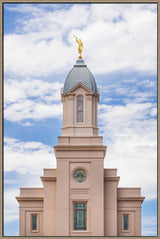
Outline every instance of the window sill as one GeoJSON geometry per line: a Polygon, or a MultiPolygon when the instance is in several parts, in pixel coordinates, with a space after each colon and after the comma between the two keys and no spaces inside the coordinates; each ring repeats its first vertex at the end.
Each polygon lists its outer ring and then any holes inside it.
{"type": "Polygon", "coordinates": [[[123,233],[130,233],[132,231],[128,230],[122,230],[123,233]]]}
{"type": "Polygon", "coordinates": [[[39,230],[31,230],[31,233],[39,233],[39,230]]]}
{"type": "Polygon", "coordinates": [[[91,231],[83,230],[73,230],[75,231],[70,231],[70,236],[71,234],[73,235],[77,234],[75,235],[80,234],[78,235],[85,234],[91,234],[91,231]]]}

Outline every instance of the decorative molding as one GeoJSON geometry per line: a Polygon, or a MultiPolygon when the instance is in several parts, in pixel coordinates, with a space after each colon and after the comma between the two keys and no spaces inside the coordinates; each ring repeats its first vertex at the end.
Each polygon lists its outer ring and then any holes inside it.
{"type": "Polygon", "coordinates": [[[65,95],[68,95],[75,91],[76,89],[81,87],[89,93],[91,94],[95,94],[95,93],[83,84],[81,83],[79,83],[71,89],[67,92],[66,91],[65,95]]]}
{"type": "Polygon", "coordinates": [[[57,179],[56,175],[55,177],[45,176],[47,177],[43,176],[41,177],[40,177],[42,181],[56,181],[57,179]]]}
{"type": "Polygon", "coordinates": [[[143,202],[145,198],[146,197],[135,197],[137,196],[133,197],[134,196],[131,197],[127,196],[125,197],[118,197],[117,200],[120,201],[139,201],[143,202]]]}
{"type": "Polygon", "coordinates": [[[55,151],[77,151],[81,150],[96,151],[105,151],[107,147],[102,145],[79,145],[81,146],[75,145],[57,145],[59,146],[54,146],[55,151]]]}
{"type": "Polygon", "coordinates": [[[68,97],[69,101],[73,101],[74,99],[74,95],[72,94],[73,95],[68,95],[68,97]]]}
{"type": "MultiPolygon", "coordinates": [[[[85,236],[83,235],[87,236],[87,234],[92,234],[91,233],[90,231],[79,231],[75,230],[77,231],[70,231],[70,236],[74,236],[76,235],[76,237],[78,233],[79,235],[77,236],[85,236]],[[73,235],[71,235],[71,234],[72,234],[73,235]]],[[[91,235],[89,235],[89,236],[90,236],[91,235]]]]}
{"type": "Polygon", "coordinates": [[[74,161],[69,161],[72,162],[77,162],[77,160],[82,160],[87,159],[89,163],[90,162],[96,160],[104,160],[104,155],[102,156],[95,157],[95,155],[93,159],[93,156],[89,157],[79,156],[77,154],[77,158],[76,156],[70,157],[72,156],[59,156],[61,157],[56,156],[56,159],[59,160],[64,160],[65,161],[71,159],[72,160],[76,160],[74,161]]]}
{"type": "Polygon", "coordinates": [[[93,101],[92,100],[92,94],[86,94],[86,96],[87,100],[93,101]]]}
{"type": "Polygon", "coordinates": [[[121,209],[117,208],[117,212],[127,213],[126,214],[129,212],[136,212],[135,208],[136,210],[136,207],[132,207],[135,209],[132,209],[128,208],[130,209],[126,208],[119,208],[121,209]]]}
{"type": "Polygon", "coordinates": [[[43,201],[43,197],[36,197],[32,196],[28,197],[27,196],[23,197],[16,197],[16,199],[18,202],[23,201],[43,201]]]}
{"type": "Polygon", "coordinates": [[[27,212],[42,212],[42,214],[44,210],[42,209],[44,208],[33,208],[32,206],[32,209],[28,209],[28,208],[24,211],[27,212]]]}
{"type": "Polygon", "coordinates": [[[120,177],[121,176],[110,177],[112,176],[104,176],[104,180],[107,181],[119,181],[120,177]]]}
{"type": "MultiPolygon", "coordinates": [[[[84,126],[84,122],[79,122],[75,124],[77,125],[76,126],[70,125],[62,127],[62,129],[73,128],[81,127],[84,128],[88,128],[99,129],[99,127],[91,125],[87,125],[85,124],[84,126]]],[[[95,136],[98,137],[100,135],[95,135],[91,136],[93,135],[90,136],[86,135],[88,137],[94,137],[95,136]]],[[[57,136],[60,137],[71,137],[69,135],[67,136],[63,135],[65,136],[61,135],[63,136],[57,136]]],[[[81,136],[77,136],[77,135],[74,137],[83,137],[81,136]]],[[[102,135],[101,137],[103,137],[102,135]]]]}
{"type": "Polygon", "coordinates": [[[89,189],[88,188],[86,189],[71,189],[71,194],[88,194],[89,193],[89,189]]]}

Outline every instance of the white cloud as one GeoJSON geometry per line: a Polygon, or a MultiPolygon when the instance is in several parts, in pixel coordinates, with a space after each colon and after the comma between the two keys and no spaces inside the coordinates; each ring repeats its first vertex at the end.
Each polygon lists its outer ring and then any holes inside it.
{"type": "Polygon", "coordinates": [[[6,222],[10,222],[15,221],[19,219],[19,215],[18,204],[15,198],[18,194],[19,196],[19,189],[17,188],[11,188],[13,189],[8,189],[4,191],[4,221],[6,222]]]}
{"type": "MultiPolygon", "coordinates": [[[[36,80],[32,79],[19,81],[11,79],[5,81],[4,88],[4,117],[8,120],[14,122],[19,122],[22,124],[22,121],[27,119],[40,120],[46,118],[61,117],[62,113],[62,106],[60,102],[60,90],[63,84],[56,82],[45,82],[41,80],[36,80]]],[[[26,122],[22,125],[26,126],[30,126],[31,124],[30,122],[26,122]]]]}
{"type": "Polygon", "coordinates": [[[150,114],[150,115],[154,117],[155,116],[156,118],[157,114],[157,107],[155,107],[151,109],[150,114]]]}
{"type": "MultiPolygon", "coordinates": [[[[66,32],[72,28],[72,29],[76,27],[84,27],[88,19],[90,13],[89,9],[89,5],[85,4],[86,5],[80,4],[75,4],[73,5],[67,9],[63,8],[57,9],[53,12],[52,9],[55,10],[51,7],[51,11],[45,11],[45,8],[40,7],[42,8],[38,8],[39,12],[39,16],[33,17],[35,18],[30,18],[30,20],[23,23],[23,31],[28,32],[36,31],[47,32],[53,31],[51,36],[62,36],[60,35],[54,35],[56,34],[64,32],[66,32]],[[57,33],[53,30],[60,30],[57,33]],[[84,15],[83,16],[83,17],[80,16],[84,15]],[[40,10],[40,9],[41,9],[41,13],[40,10]]],[[[29,12],[29,7],[28,10],[29,12]]]]}
{"type": "Polygon", "coordinates": [[[105,163],[105,167],[110,168],[114,167],[118,169],[118,174],[121,178],[120,179],[120,186],[137,187],[142,187],[142,193],[146,198],[146,200],[153,199],[157,197],[157,133],[157,123],[155,118],[150,117],[156,106],[155,104],[149,103],[129,103],[123,106],[121,105],[109,106],[111,105],[100,105],[99,108],[100,130],[104,138],[104,144],[108,146],[106,156],[105,163]]]}
{"type": "Polygon", "coordinates": [[[43,100],[48,102],[59,101],[60,101],[60,90],[63,86],[63,84],[55,81],[53,82],[49,82],[40,80],[32,79],[33,78],[29,79],[22,78],[21,80],[13,79],[5,80],[4,85],[4,99],[5,103],[12,103],[16,101],[30,97],[38,97],[43,100]]]}
{"type": "MultiPolygon", "coordinates": [[[[114,104],[118,102],[125,105],[131,103],[131,104],[136,103],[156,102],[157,88],[157,83],[156,78],[152,79],[147,79],[143,80],[143,78],[139,77],[135,78],[127,78],[117,79],[110,82],[107,82],[106,85],[101,85],[102,90],[101,91],[101,95],[102,101],[107,103],[108,104],[114,104]],[[114,103],[110,103],[111,100],[114,103]]],[[[150,115],[155,116],[156,116],[156,106],[155,104],[155,108],[150,110],[152,110],[152,115],[150,111],[150,115]]]]}
{"type": "Polygon", "coordinates": [[[142,219],[142,236],[157,236],[157,216],[153,216],[153,215],[151,216],[143,216],[142,219]]]}
{"type": "Polygon", "coordinates": [[[150,237],[154,236],[157,236],[157,228],[153,229],[155,230],[146,230],[142,231],[142,236],[152,236],[150,237]]]}
{"type": "Polygon", "coordinates": [[[84,43],[84,50],[83,55],[90,67],[94,72],[99,74],[121,70],[129,70],[152,73],[156,73],[157,46],[156,42],[157,36],[157,28],[156,24],[157,18],[156,12],[142,4],[137,4],[137,7],[133,4],[92,4],[91,6],[88,4],[76,4],[67,9],[58,9],[55,11],[46,11],[42,8],[38,8],[37,13],[26,20],[21,19],[20,33],[9,34],[4,37],[4,62],[5,72],[11,73],[16,75],[41,76],[46,76],[56,72],[63,72],[68,70],[74,62],[77,54],[77,46],[72,34],[77,35],[83,39],[84,43]]]}
{"type": "MultiPolygon", "coordinates": [[[[19,102],[17,102],[10,105],[5,109],[4,114],[5,119],[6,119],[13,122],[17,122],[21,123],[21,121],[29,119],[38,120],[49,118],[60,117],[62,114],[62,105],[60,104],[49,104],[49,105],[42,103],[35,103],[34,101],[30,100],[22,100],[19,102]]],[[[30,122],[28,125],[28,123],[22,125],[30,126],[30,122]]]]}
{"type": "Polygon", "coordinates": [[[155,226],[157,223],[157,216],[144,216],[143,219],[143,226],[155,226]]]}
{"type": "Polygon", "coordinates": [[[47,76],[53,73],[62,72],[62,69],[65,68],[67,63],[63,55],[68,55],[68,60],[72,62],[71,59],[70,49],[66,46],[62,44],[62,42],[56,39],[51,40],[48,44],[43,38],[44,34],[45,33],[41,33],[40,39],[37,43],[37,39],[33,39],[35,37],[29,34],[27,35],[17,35],[19,34],[8,35],[4,37],[4,64],[5,72],[12,73],[16,75],[16,76],[20,75],[25,76],[25,75],[30,76],[47,76]]]}
{"type": "MultiPolygon", "coordinates": [[[[34,6],[33,4],[28,4],[22,3],[24,4],[12,5],[8,4],[6,5],[5,3],[4,8],[6,9],[14,12],[16,11],[22,13],[28,13],[29,11],[29,14],[34,14],[38,13],[39,14],[45,9],[40,7],[43,5],[38,5],[34,6]]],[[[46,5],[42,6],[45,7],[45,6],[46,5]]],[[[52,6],[51,4],[50,6],[52,6]]]]}
{"type": "MultiPolygon", "coordinates": [[[[4,138],[4,171],[6,172],[10,172],[14,171],[24,176],[29,175],[33,177],[38,175],[41,176],[42,174],[42,169],[45,168],[52,167],[52,168],[56,167],[56,163],[53,150],[52,147],[49,146],[39,142],[23,142],[19,140],[11,138],[4,138]]],[[[33,183],[33,182],[30,178],[28,182],[33,183]]],[[[27,178],[26,181],[28,181],[27,178]]]]}

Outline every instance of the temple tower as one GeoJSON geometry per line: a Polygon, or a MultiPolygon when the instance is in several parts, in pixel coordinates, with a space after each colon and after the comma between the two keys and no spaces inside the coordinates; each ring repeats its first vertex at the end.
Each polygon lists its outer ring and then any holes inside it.
{"type": "Polygon", "coordinates": [[[94,78],[82,59],[78,59],[73,68],[68,75],[61,93],[61,97],[63,105],[63,119],[62,136],[58,136],[58,146],[54,147],[57,163],[57,197],[56,201],[57,209],[57,229],[56,227],[57,236],[90,236],[94,235],[99,236],[104,236],[104,159],[106,150],[106,146],[102,146],[102,138],[99,134],[99,130],[97,124],[97,110],[99,99],[99,92],[94,78]]]}

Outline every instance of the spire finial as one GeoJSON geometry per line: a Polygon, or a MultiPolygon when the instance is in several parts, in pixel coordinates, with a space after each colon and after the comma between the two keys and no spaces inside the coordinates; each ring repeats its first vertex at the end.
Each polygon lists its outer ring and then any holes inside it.
{"type": "Polygon", "coordinates": [[[76,39],[77,44],[78,42],[78,48],[79,56],[80,60],[82,57],[81,52],[82,54],[83,43],[80,38],[79,40],[75,35],[73,35],[76,39]]]}

